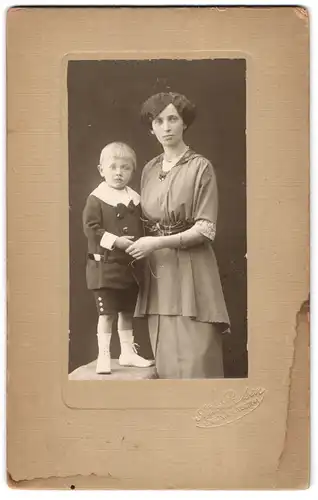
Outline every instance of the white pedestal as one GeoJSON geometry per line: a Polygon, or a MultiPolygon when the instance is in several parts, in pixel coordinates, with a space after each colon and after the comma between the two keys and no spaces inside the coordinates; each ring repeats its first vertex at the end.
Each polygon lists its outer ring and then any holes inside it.
{"type": "Polygon", "coordinates": [[[156,373],[155,367],[153,366],[145,368],[127,367],[120,366],[118,363],[118,359],[112,359],[111,364],[112,374],[105,374],[101,375],[96,373],[96,360],[86,365],[79,367],[69,374],[69,380],[137,380],[152,379],[157,378],[156,373]]]}

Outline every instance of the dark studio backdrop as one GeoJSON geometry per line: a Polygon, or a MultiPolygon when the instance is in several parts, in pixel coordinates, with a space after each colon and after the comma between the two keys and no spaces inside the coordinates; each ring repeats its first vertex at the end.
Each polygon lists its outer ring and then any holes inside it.
{"type": "MultiPolygon", "coordinates": [[[[82,213],[87,196],[101,181],[97,168],[101,149],[108,143],[114,141],[124,141],[133,147],[137,154],[138,170],[130,186],[139,191],[140,174],[145,163],[161,152],[161,146],[139,121],[141,103],[152,94],[163,91],[172,91],[184,94],[197,106],[197,119],[185,134],[185,141],[190,147],[210,160],[215,168],[218,183],[219,199],[219,211],[216,239],[214,245],[230,319],[232,334],[224,337],[225,377],[247,377],[247,286],[246,263],[246,104],[245,59],[188,60],[113,61],[70,61],[68,67],[69,159],[69,205],[70,249],[70,319],[69,372],[95,359],[97,355],[97,341],[96,334],[97,314],[92,292],[86,289],[85,272],[87,244],[82,228],[82,213]]],[[[136,342],[141,346],[140,354],[146,357],[152,357],[146,319],[134,320],[134,333],[136,342]]],[[[119,357],[119,344],[117,334],[113,334],[111,343],[112,357],[119,357]]]]}

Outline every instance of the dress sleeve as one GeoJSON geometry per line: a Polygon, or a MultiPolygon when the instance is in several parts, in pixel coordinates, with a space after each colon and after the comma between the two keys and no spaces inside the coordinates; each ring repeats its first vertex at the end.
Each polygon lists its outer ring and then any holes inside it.
{"type": "Polygon", "coordinates": [[[218,194],[216,178],[214,170],[211,164],[206,160],[202,158],[204,162],[201,172],[198,175],[197,181],[195,184],[194,193],[193,216],[195,227],[199,232],[210,240],[214,240],[216,231],[216,227],[218,210],[218,194]]]}
{"type": "Polygon", "coordinates": [[[214,240],[216,232],[216,227],[215,223],[210,222],[206,220],[201,219],[197,221],[196,221],[194,226],[200,233],[201,234],[206,237],[212,241],[214,240]]]}
{"type": "Polygon", "coordinates": [[[141,174],[140,186],[141,194],[142,192],[144,187],[149,177],[149,175],[153,166],[158,162],[161,156],[162,155],[158,155],[158,156],[149,161],[144,167],[141,174]]]}

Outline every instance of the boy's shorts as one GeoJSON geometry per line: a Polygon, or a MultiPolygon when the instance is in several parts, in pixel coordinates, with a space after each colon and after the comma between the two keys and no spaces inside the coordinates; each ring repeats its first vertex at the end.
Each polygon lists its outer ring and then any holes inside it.
{"type": "Polygon", "coordinates": [[[93,290],[97,309],[99,315],[103,315],[114,314],[121,312],[134,313],[135,308],[138,294],[138,285],[134,285],[129,288],[125,289],[113,289],[105,288],[93,290]]]}

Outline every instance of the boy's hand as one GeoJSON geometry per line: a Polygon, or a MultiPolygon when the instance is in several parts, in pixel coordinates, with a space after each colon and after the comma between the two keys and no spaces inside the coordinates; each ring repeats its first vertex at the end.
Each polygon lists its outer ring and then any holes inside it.
{"type": "Polygon", "coordinates": [[[125,251],[133,242],[132,240],[134,240],[134,236],[120,236],[115,240],[114,245],[115,247],[125,251]]]}

